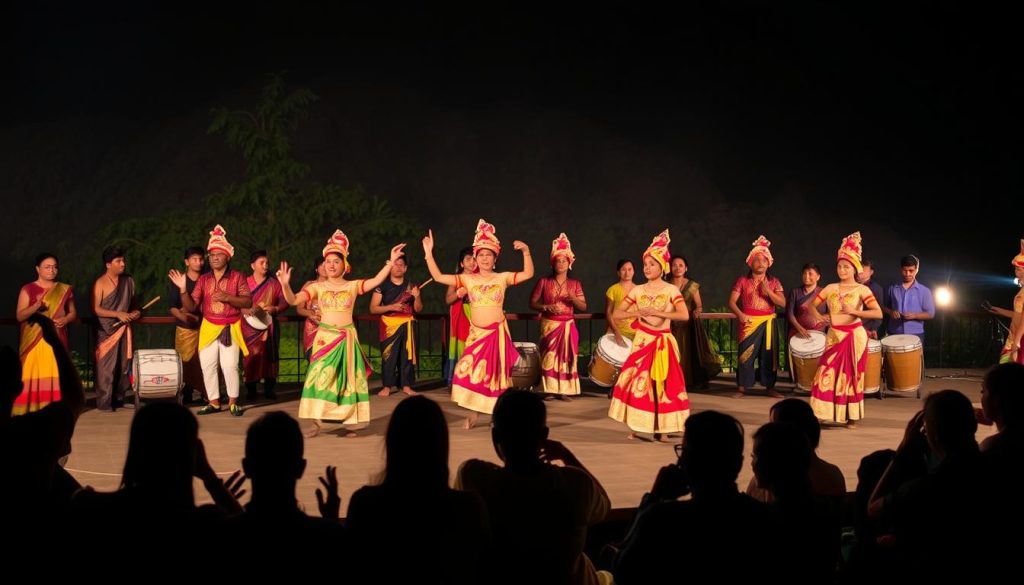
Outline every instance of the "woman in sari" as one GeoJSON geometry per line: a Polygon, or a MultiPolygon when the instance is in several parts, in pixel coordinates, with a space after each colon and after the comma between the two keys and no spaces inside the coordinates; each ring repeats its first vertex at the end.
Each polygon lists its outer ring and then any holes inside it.
{"type": "Polygon", "coordinates": [[[685,381],[679,362],[679,350],[671,331],[671,321],[689,319],[689,313],[678,289],[663,280],[663,276],[669,269],[670,254],[668,248],[670,240],[667,228],[655,238],[643,256],[643,270],[648,282],[633,288],[612,314],[614,319],[636,318],[633,325],[635,335],[631,353],[624,363],[614,387],[608,416],[630,427],[629,439],[635,439],[637,432],[653,433],[655,440],[667,441],[663,434],[681,432],[690,410],[685,381]],[[636,308],[635,315],[628,311],[632,306],[636,308]]]}
{"type": "Polygon", "coordinates": [[[669,282],[678,288],[683,298],[690,316],[690,320],[684,321],[675,320],[671,322],[672,331],[680,350],[680,362],[688,388],[708,388],[710,379],[718,375],[721,371],[720,360],[711,345],[699,319],[703,309],[703,305],[699,290],[700,284],[689,277],[689,267],[685,257],[676,255],[671,261],[671,278],[669,282]]]}
{"type": "Polygon", "coordinates": [[[53,349],[42,337],[42,330],[38,325],[27,323],[28,318],[35,313],[41,313],[53,321],[66,351],[68,344],[67,325],[75,320],[77,316],[71,285],[57,282],[58,260],[54,254],[44,253],[37,256],[35,264],[38,279],[23,286],[20,291],[16,311],[16,317],[20,324],[20,358],[22,365],[23,391],[15,398],[12,414],[19,415],[37,411],[49,404],[60,400],[60,386],[56,360],[53,349]]]}
{"type": "Polygon", "coordinates": [[[631,343],[635,333],[631,325],[635,316],[617,320],[612,318],[612,314],[635,286],[633,279],[635,270],[632,261],[627,259],[621,259],[617,262],[616,269],[619,280],[608,288],[606,292],[606,309],[605,313],[607,325],[606,333],[613,334],[617,343],[625,348],[627,338],[631,343]]]}
{"type": "Polygon", "coordinates": [[[826,338],[826,348],[820,359],[812,387],[810,403],[819,420],[846,424],[851,428],[864,417],[864,375],[867,359],[867,333],[863,326],[862,319],[880,319],[882,314],[880,306],[870,289],[856,281],[856,276],[861,270],[862,247],[860,232],[855,232],[845,238],[838,252],[837,267],[838,283],[828,285],[806,304],[812,318],[819,319],[817,308],[822,302],[826,302],[831,322],[826,338]]]}
{"type": "MultiPolygon", "coordinates": [[[[286,300],[293,306],[316,301],[319,306],[321,317],[312,348],[311,361],[302,390],[298,418],[313,419],[314,427],[307,433],[308,437],[317,436],[324,420],[338,421],[347,425],[363,424],[370,421],[369,398],[367,380],[371,372],[368,361],[362,350],[353,321],[353,311],[356,298],[380,285],[390,273],[391,264],[401,255],[405,244],[398,244],[391,249],[390,258],[376,275],[370,279],[346,280],[345,275],[350,272],[351,266],[348,262],[349,240],[341,230],[336,230],[323,250],[326,280],[309,284],[297,294],[293,293],[290,286],[291,268],[283,261],[277,273],[286,300]]],[[[351,430],[345,435],[353,438],[357,434],[351,430]]]]}
{"type": "Polygon", "coordinates": [[[808,338],[808,331],[814,330],[823,332],[827,329],[828,320],[812,317],[806,304],[821,292],[822,288],[818,285],[820,278],[820,269],[816,263],[806,263],[802,269],[802,286],[791,289],[787,302],[787,320],[789,325],[788,338],[796,336],[803,338],[808,338]]]}
{"type": "Polygon", "coordinates": [[[576,257],[564,232],[552,244],[551,258],[552,270],[551,275],[540,279],[531,294],[530,308],[541,313],[540,331],[541,379],[544,393],[556,395],[563,400],[570,400],[568,395],[580,395],[580,387],[577,364],[578,358],[579,333],[573,315],[573,310],[586,311],[586,302],[580,281],[568,276],[576,257]]]}
{"type": "MultiPolygon", "coordinates": [[[[296,307],[296,312],[305,318],[303,325],[303,347],[307,362],[310,360],[312,353],[312,348],[319,326],[321,315],[318,303],[313,300],[308,300],[304,304],[296,307]]],[[[301,290],[305,290],[309,285],[326,280],[326,275],[324,267],[325,258],[321,256],[315,260],[312,274],[313,278],[305,283],[303,285],[301,290]]]]}
{"type": "MultiPolygon", "coordinates": [[[[457,287],[449,284],[446,291],[446,303],[449,307],[450,327],[449,335],[448,358],[445,374],[446,384],[451,385],[455,365],[464,351],[470,328],[470,306],[465,287],[457,287]]],[[[459,260],[455,274],[476,273],[477,267],[472,247],[462,248],[459,254],[459,260]]]]}
{"type": "Polygon", "coordinates": [[[474,273],[447,275],[441,272],[433,256],[434,239],[431,230],[423,239],[423,247],[428,268],[435,282],[466,289],[471,307],[470,329],[464,353],[455,366],[452,388],[452,401],[471,411],[465,422],[465,429],[473,428],[479,413],[491,414],[498,397],[511,385],[511,370],[519,356],[514,346],[504,314],[503,309],[506,288],[528,280],[534,273],[529,247],[521,241],[515,240],[512,247],[523,252],[523,270],[519,272],[495,272],[495,266],[500,250],[500,243],[495,234],[494,226],[479,219],[473,244],[478,271],[474,273]]]}

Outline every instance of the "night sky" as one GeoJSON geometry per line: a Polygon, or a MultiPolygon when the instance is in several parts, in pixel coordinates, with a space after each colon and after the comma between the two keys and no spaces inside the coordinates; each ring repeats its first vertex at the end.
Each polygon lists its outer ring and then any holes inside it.
{"type": "Polygon", "coordinates": [[[1006,276],[1022,235],[1020,36],[1011,17],[967,2],[839,3],[722,2],[713,7],[607,9],[480,5],[466,9],[317,8],[286,2],[255,16],[254,4],[220,8],[175,5],[65,8],[55,3],[24,3],[4,17],[8,67],[0,141],[0,196],[7,209],[0,244],[17,252],[4,265],[12,308],[16,286],[35,277],[26,259],[58,238],[83,238],[110,217],[193,204],[238,176],[238,157],[205,131],[211,106],[252,104],[267,74],[284,71],[290,87],[307,87],[322,97],[296,136],[296,158],[311,164],[318,179],[365,186],[438,230],[439,245],[450,255],[469,239],[479,215],[494,222],[502,239],[522,238],[543,253],[558,231],[581,234],[584,283],[594,288],[612,283],[615,258],[638,253],[666,225],[695,269],[719,288],[741,271],[749,243],[762,231],[777,244],[778,271],[787,286],[795,285],[802,262],[813,259],[825,267],[823,283],[835,278],[830,267],[842,236],[858,228],[864,233],[867,256],[893,268],[881,274],[894,278],[899,257],[911,251],[923,258],[922,280],[933,283],[948,278],[1005,307],[1014,291],[978,278],[1006,276]],[[586,232],[611,232],[621,237],[594,239],[586,232]]]}

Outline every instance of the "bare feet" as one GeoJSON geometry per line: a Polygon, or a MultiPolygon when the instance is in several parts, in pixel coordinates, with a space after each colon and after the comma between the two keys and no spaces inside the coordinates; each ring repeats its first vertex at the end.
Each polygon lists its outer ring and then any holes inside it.
{"type": "Polygon", "coordinates": [[[409,396],[413,396],[417,395],[417,392],[415,391],[410,387],[407,386],[402,388],[402,393],[407,395],[409,396]]]}
{"type": "Polygon", "coordinates": [[[745,397],[745,393],[743,390],[739,390],[733,394],[732,398],[740,399],[745,397]]]}
{"type": "Polygon", "coordinates": [[[382,397],[383,398],[390,396],[391,392],[389,388],[385,387],[379,391],[378,396],[382,397]]]}
{"type": "Polygon", "coordinates": [[[464,427],[467,431],[474,427],[477,420],[477,414],[473,413],[467,417],[464,423],[464,427]]]}
{"type": "Polygon", "coordinates": [[[346,432],[345,437],[348,438],[353,438],[358,437],[358,434],[354,431],[350,430],[346,432]]]}
{"type": "Polygon", "coordinates": [[[635,440],[637,438],[637,434],[635,432],[631,432],[627,435],[627,439],[631,440],[635,440]]]}
{"type": "Polygon", "coordinates": [[[563,401],[570,402],[574,400],[569,396],[567,395],[559,395],[559,399],[563,401]]]}
{"type": "Polygon", "coordinates": [[[312,438],[317,437],[321,429],[321,425],[318,421],[314,421],[314,424],[312,428],[304,433],[304,438],[312,438]]]}
{"type": "Polygon", "coordinates": [[[851,420],[847,422],[846,428],[851,429],[855,429],[859,428],[856,421],[851,420]]]}
{"type": "Polygon", "coordinates": [[[784,396],[773,388],[767,390],[768,395],[773,398],[780,399],[784,398],[784,396]]]}
{"type": "Polygon", "coordinates": [[[654,439],[658,442],[664,443],[668,443],[671,442],[668,436],[667,435],[663,435],[659,433],[654,434],[654,439]]]}

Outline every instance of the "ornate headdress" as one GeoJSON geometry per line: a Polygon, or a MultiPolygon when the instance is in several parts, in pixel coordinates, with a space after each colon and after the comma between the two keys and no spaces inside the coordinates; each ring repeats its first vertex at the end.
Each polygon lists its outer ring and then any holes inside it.
{"type": "Polygon", "coordinates": [[[474,237],[473,246],[474,255],[482,249],[487,249],[493,251],[496,255],[500,254],[500,243],[495,234],[495,227],[481,218],[478,223],[474,237]]]}
{"type": "Polygon", "coordinates": [[[207,252],[218,251],[224,252],[230,259],[234,254],[234,247],[230,244],[226,238],[226,231],[219,223],[210,233],[209,231],[210,237],[207,248],[207,252]]]}
{"type": "Polygon", "coordinates": [[[570,270],[576,258],[574,252],[572,251],[571,244],[565,233],[563,232],[559,234],[558,238],[552,241],[552,246],[550,256],[552,264],[558,256],[564,256],[568,261],[570,270]]]}
{"type": "Polygon", "coordinates": [[[764,235],[760,235],[752,244],[753,247],[746,258],[746,264],[750,267],[755,256],[760,255],[764,256],[768,262],[768,266],[771,267],[774,262],[772,255],[769,249],[771,242],[766,239],[764,235]]]}
{"type": "Polygon", "coordinates": [[[858,273],[863,270],[862,261],[862,247],[861,243],[862,239],[859,230],[845,237],[838,251],[837,261],[845,259],[850,262],[858,273]]]}
{"type": "Polygon", "coordinates": [[[338,228],[328,240],[326,246],[322,249],[322,254],[325,259],[331,253],[335,253],[340,255],[344,261],[345,267],[344,274],[350,273],[351,267],[347,259],[349,252],[349,238],[338,228]]]}
{"type": "Polygon", "coordinates": [[[670,241],[669,230],[666,228],[652,240],[652,242],[642,256],[650,256],[658,262],[662,269],[663,273],[668,273],[671,256],[668,247],[670,241]]]}

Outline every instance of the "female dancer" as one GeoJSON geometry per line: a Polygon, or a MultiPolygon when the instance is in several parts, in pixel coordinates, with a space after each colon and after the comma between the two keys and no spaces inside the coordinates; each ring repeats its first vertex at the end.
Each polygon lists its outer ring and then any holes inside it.
{"type": "Polygon", "coordinates": [[[689,404],[684,378],[679,363],[679,350],[670,328],[671,320],[688,320],[689,314],[679,290],[661,278],[669,269],[670,254],[668,248],[670,240],[667,228],[654,239],[643,256],[644,276],[648,279],[645,284],[634,287],[611,316],[616,319],[631,317],[627,309],[636,306],[635,334],[632,352],[625,362],[615,385],[609,412],[609,417],[626,424],[630,428],[629,439],[635,439],[637,432],[653,433],[656,440],[666,441],[662,434],[682,431],[684,423],[689,414],[689,404]]]}
{"type": "MultiPolygon", "coordinates": [[[[310,366],[307,372],[299,406],[299,418],[313,419],[314,427],[306,435],[311,438],[319,433],[324,419],[340,421],[349,425],[370,422],[370,413],[367,380],[371,372],[368,362],[362,350],[353,321],[353,309],[356,298],[378,286],[390,273],[391,264],[401,255],[405,244],[398,244],[391,249],[390,258],[373,278],[362,280],[347,280],[343,277],[352,269],[348,262],[349,240],[341,230],[336,230],[323,250],[326,280],[309,284],[296,295],[290,288],[291,267],[283,261],[277,274],[287,301],[294,306],[315,300],[319,305],[321,318],[313,346],[310,366]]],[[[346,436],[355,437],[355,432],[350,430],[346,436]]]]}
{"type": "Polygon", "coordinates": [[[511,370],[518,358],[503,312],[503,304],[506,288],[528,280],[534,273],[529,247],[521,241],[516,240],[512,247],[523,252],[523,270],[519,272],[495,272],[495,265],[500,249],[494,226],[479,219],[473,243],[478,272],[447,276],[441,272],[433,256],[434,239],[431,231],[422,239],[427,266],[436,283],[466,288],[471,308],[471,324],[464,353],[455,366],[452,388],[452,400],[471,411],[465,422],[465,429],[473,428],[479,412],[491,414],[498,397],[511,385],[511,370]]]}

